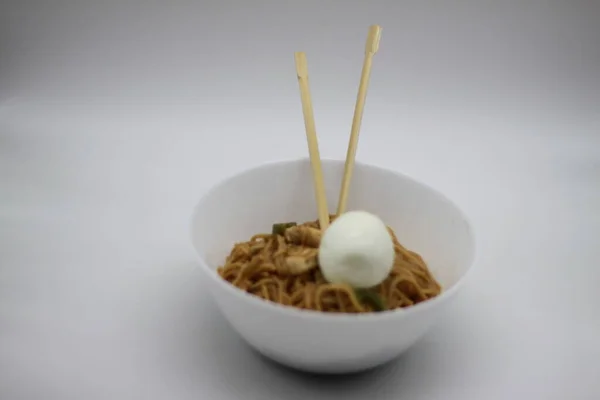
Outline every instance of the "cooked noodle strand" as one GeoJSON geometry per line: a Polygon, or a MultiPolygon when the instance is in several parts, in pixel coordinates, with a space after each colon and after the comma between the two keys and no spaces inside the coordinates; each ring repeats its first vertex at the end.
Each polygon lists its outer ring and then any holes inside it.
{"type": "MultiPolygon", "coordinates": [[[[325,280],[316,261],[321,235],[318,221],[311,221],[303,224],[287,228],[283,235],[260,234],[252,236],[249,241],[235,244],[224,265],[217,270],[222,278],[240,289],[266,300],[303,309],[327,312],[356,313],[373,312],[371,304],[363,304],[349,285],[329,283],[325,280]]],[[[394,264],[388,277],[373,289],[380,297],[389,309],[408,307],[437,296],[441,291],[441,287],[432,275],[422,257],[401,245],[392,229],[387,228],[394,243],[395,259],[394,264]]]]}

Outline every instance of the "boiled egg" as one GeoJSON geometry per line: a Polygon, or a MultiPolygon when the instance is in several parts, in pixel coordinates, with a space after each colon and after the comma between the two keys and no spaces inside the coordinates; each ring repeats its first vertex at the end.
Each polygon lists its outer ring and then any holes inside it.
{"type": "Polygon", "coordinates": [[[344,283],[356,288],[367,288],[375,286],[387,278],[393,266],[395,255],[393,242],[385,223],[377,216],[365,211],[349,211],[337,217],[324,233],[320,243],[318,259],[324,278],[331,283],[344,283]]]}

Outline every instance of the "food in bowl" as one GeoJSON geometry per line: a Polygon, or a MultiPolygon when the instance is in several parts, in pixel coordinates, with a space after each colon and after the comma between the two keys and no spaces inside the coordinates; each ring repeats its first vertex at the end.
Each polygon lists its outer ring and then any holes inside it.
{"type": "Polygon", "coordinates": [[[336,313],[370,313],[409,307],[437,296],[441,291],[441,286],[433,276],[421,256],[401,245],[393,230],[372,214],[362,211],[350,211],[338,217],[330,216],[331,226],[323,234],[318,220],[302,223],[275,223],[270,234],[255,234],[248,241],[236,243],[223,265],[217,270],[220,276],[235,287],[265,300],[302,309],[336,313]],[[383,235],[377,231],[380,223],[383,235]]]}

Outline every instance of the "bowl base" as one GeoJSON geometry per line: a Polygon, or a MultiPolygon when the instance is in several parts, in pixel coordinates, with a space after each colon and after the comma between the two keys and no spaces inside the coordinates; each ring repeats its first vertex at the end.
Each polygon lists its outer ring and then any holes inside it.
{"type": "Polygon", "coordinates": [[[358,362],[354,361],[335,362],[335,361],[324,363],[305,363],[289,359],[284,356],[274,354],[268,351],[261,350],[254,347],[250,344],[248,344],[257,354],[268,361],[295,371],[309,374],[328,375],[345,375],[366,373],[384,366],[396,360],[402,353],[392,355],[388,354],[384,357],[379,357],[376,359],[371,359],[358,362]]]}

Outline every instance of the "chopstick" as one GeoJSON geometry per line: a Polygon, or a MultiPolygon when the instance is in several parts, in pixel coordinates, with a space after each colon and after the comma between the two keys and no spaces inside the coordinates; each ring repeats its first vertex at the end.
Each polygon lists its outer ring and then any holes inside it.
{"type": "Polygon", "coordinates": [[[324,231],[329,225],[329,215],[320,158],[312,105],[308,80],[308,72],[306,56],[304,52],[295,52],[295,60],[298,80],[300,89],[302,106],[306,133],[309,150],[310,160],[312,168],[314,188],[318,211],[318,216],[321,230],[324,231]]]}
{"type": "Polygon", "coordinates": [[[348,146],[342,183],[338,202],[337,215],[344,213],[346,209],[350,185],[357,149],[359,134],[371,71],[372,61],[374,54],[378,51],[381,34],[381,27],[377,25],[370,26],[365,48],[365,54],[362,71],[352,124],[351,133],[348,146]]]}

